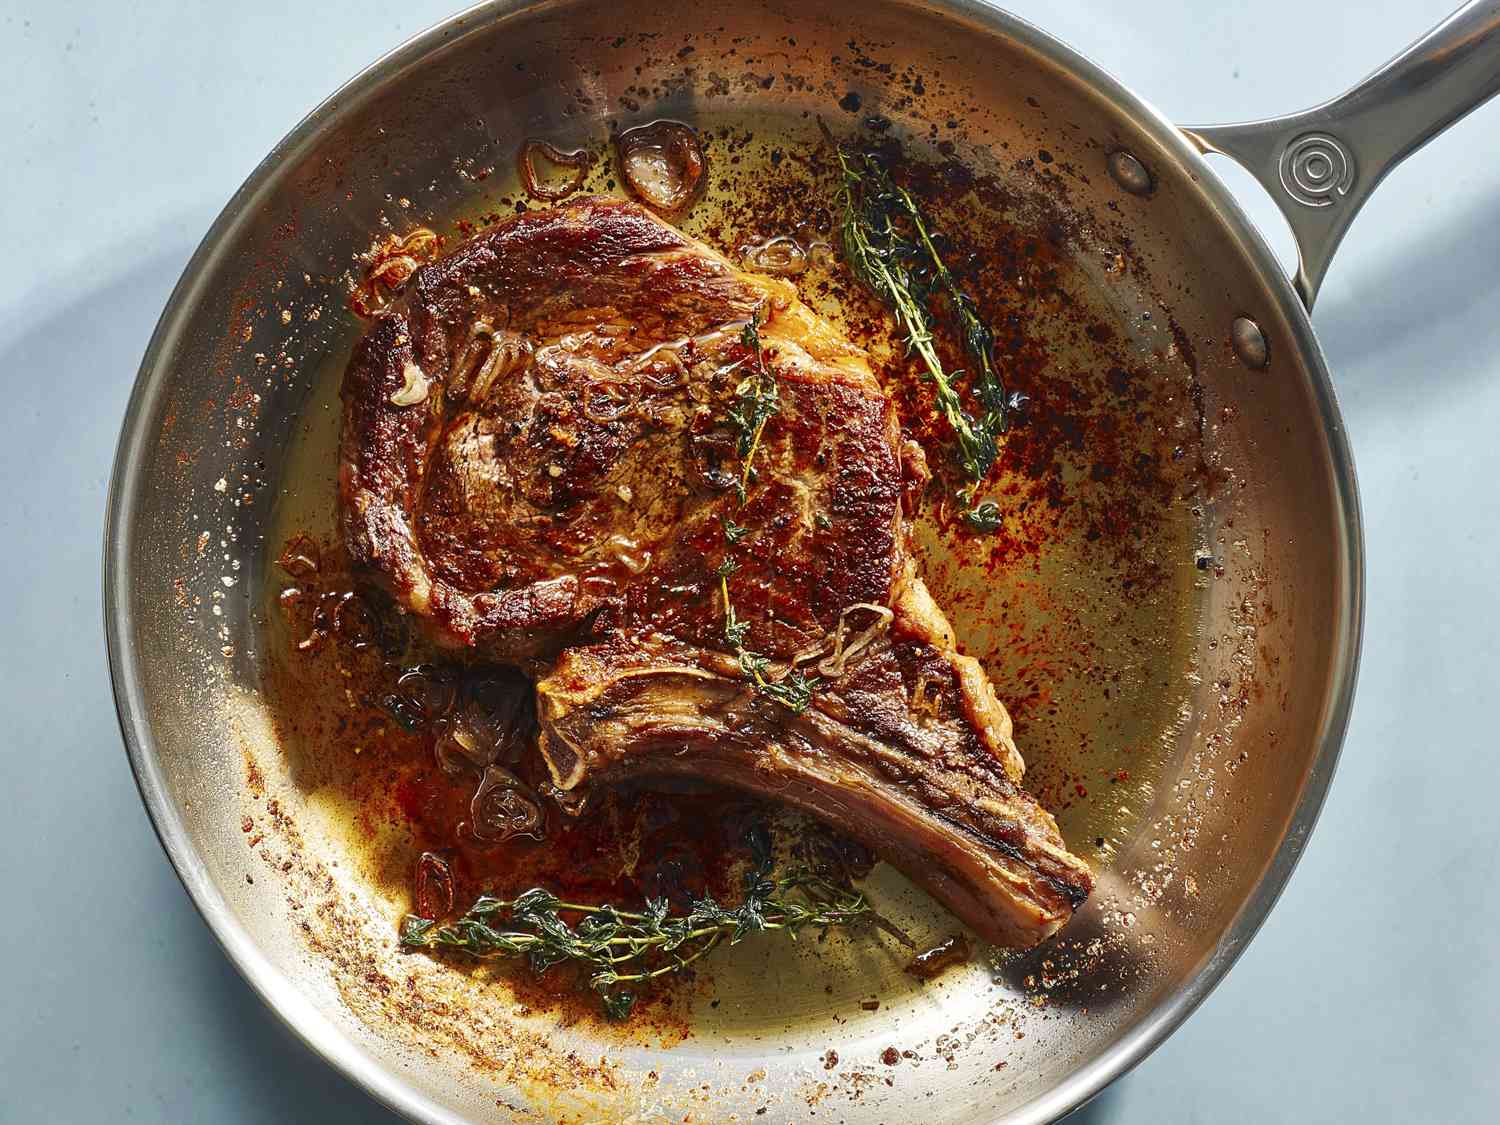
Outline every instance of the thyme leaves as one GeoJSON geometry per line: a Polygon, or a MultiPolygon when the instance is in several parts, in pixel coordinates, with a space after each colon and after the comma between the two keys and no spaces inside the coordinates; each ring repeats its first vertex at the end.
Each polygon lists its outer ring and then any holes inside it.
{"type": "MultiPolygon", "coordinates": [[[[781,402],[777,376],[768,363],[759,332],[759,313],[742,328],[741,342],[748,354],[749,373],[738,383],[734,405],[728,411],[729,420],[740,432],[735,448],[742,465],[737,484],[739,503],[744,505],[755,476],[754,462],[768,422],[780,412],[781,402]]],[[[793,667],[778,677],[769,658],[746,647],[751,623],[737,617],[730,594],[728,578],[738,570],[738,563],[728,554],[716,570],[724,608],[724,640],[739,664],[741,672],[757,692],[798,716],[807,709],[820,680],[793,667]]],[[[727,549],[738,545],[750,530],[723,516],[723,532],[727,549]]]]}
{"type": "Polygon", "coordinates": [[[936,405],[957,438],[956,460],[966,482],[957,492],[966,524],[978,531],[997,531],[1001,522],[1000,510],[992,501],[976,504],[975,495],[998,459],[999,441],[1023,398],[1007,392],[993,359],[993,333],[944,260],[931,227],[915,197],[896,182],[873,153],[850,153],[823,127],[824,135],[835,152],[840,174],[841,241],[846,261],[854,275],[890,310],[904,336],[908,353],[917,357],[935,393],[936,405]],[[938,352],[935,334],[939,311],[946,313],[973,371],[968,381],[978,412],[967,409],[959,381],[964,371],[947,371],[938,352]]]}
{"type": "Polygon", "coordinates": [[[815,676],[809,676],[794,667],[779,679],[771,679],[770,674],[771,665],[768,658],[739,646],[736,654],[742,673],[753,682],[758,692],[782,706],[794,715],[800,715],[806,711],[821,680],[815,676]]]}
{"type": "Polygon", "coordinates": [[[725,541],[730,546],[738,545],[749,533],[749,528],[738,524],[728,517],[721,517],[725,541]]]}
{"type": "Polygon", "coordinates": [[[817,676],[810,676],[793,667],[780,677],[773,677],[772,662],[766,657],[745,647],[751,623],[737,616],[729,591],[728,578],[740,568],[732,558],[727,557],[715,571],[719,578],[725,618],[723,632],[725,642],[736,658],[742,673],[758,693],[781,705],[794,715],[801,715],[810,704],[813,694],[821,682],[817,676]]]}
{"type": "Polygon", "coordinates": [[[975,531],[983,533],[994,533],[1002,526],[1003,517],[998,505],[991,501],[986,501],[967,508],[960,514],[963,521],[975,531]]]}
{"type": "Polygon", "coordinates": [[[524,960],[537,974],[559,964],[573,964],[589,972],[588,985],[599,993],[605,1014],[615,1019],[628,1018],[635,1001],[634,987],[683,970],[722,944],[732,945],[755,933],[781,931],[794,939],[804,930],[826,931],[876,918],[863,894],[799,866],[774,876],[768,850],[756,849],[758,859],[743,881],[744,894],[739,906],[723,906],[709,896],[693,900],[685,911],[674,912],[666,899],[649,899],[640,911],[565,901],[538,887],[511,899],[482,896],[459,919],[444,925],[431,918],[408,916],[401,926],[400,939],[403,949],[458,953],[482,960],[508,958],[524,960]]]}
{"type": "Polygon", "coordinates": [[[757,314],[744,326],[740,340],[750,354],[751,372],[737,385],[735,402],[728,411],[729,420],[740,430],[736,451],[743,464],[738,486],[740,504],[747,502],[749,484],[754,480],[754,460],[767,424],[780,410],[779,385],[774,373],[767,365],[764,351],[759,335],[757,314]]]}
{"type": "Polygon", "coordinates": [[[737,618],[728,590],[728,576],[739,568],[731,559],[726,559],[717,570],[720,580],[725,612],[724,637],[727,645],[738,654],[744,652],[744,644],[748,634],[749,623],[737,618]]]}

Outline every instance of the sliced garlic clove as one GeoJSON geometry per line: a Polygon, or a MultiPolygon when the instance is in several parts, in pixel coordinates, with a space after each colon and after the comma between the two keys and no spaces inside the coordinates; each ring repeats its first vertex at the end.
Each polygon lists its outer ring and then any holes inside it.
{"type": "Polygon", "coordinates": [[[664,120],[633,128],[617,135],[616,142],[623,175],[631,189],[649,206],[657,210],[673,212],[681,209],[697,195],[702,185],[707,164],[700,142],[691,128],[679,122],[664,120]]]}
{"type": "Polygon", "coordinates": [[[407,360],[402,370],[403,386],[389,396],[389,400],[394,406],[403,407],[419,404],[427,400],[430,390],[430,382],[418,364],[407,360]]]}

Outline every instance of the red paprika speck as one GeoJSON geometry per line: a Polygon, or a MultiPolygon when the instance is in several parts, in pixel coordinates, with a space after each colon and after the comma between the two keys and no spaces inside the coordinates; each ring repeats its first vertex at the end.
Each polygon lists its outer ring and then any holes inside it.
{"type": "Polygon", "coordinates": [[[425,817],[428,795],[416,776],[407,775],[401,778],[393,788],[393,795],[396,803],[408,820],[414,823],[420,823],[425,817]]]}

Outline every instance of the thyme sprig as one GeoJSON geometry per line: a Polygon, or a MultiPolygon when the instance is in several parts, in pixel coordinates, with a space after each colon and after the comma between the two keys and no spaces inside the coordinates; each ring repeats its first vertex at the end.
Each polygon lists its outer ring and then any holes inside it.
{"type": "Polygon", "coordinates": [[[758,313],[743,328],[740,339],[751,355],[751,371],[736,387],[736,401],[727,414],[740,432],[736,451],[742,463],[742,470],[738,485],[739,503],[744,504],[747,498],[749,485],[754,478],[754,459],[767,423],[781,410],[778,381],[766,363],[764,351],[758,335],[758,313]]]}
{"type": "Polygon", "coordinates": [[[821,682],[819,677],[807,675],[797,668],[792,668],[779,678],[772,678],[772,664],[768,658],[745,647],[750,624],[737,616],[729,593],[728,578],[738,570],[738,563],[727,557],[715,571],[720,580],[725,615],[724,634],[725,642],[734,654],[742,673],[755,687],[756,691],[784,707],[794,715],[801,715],[810,704],[813,694],[821,682]]]}
{"type": "Polygon", "coordinates": [[[770,678],[771,664],[767,657],[740,647],[736,654],[742,673],[754,683],[758,692],[782,706],[794,715],[802,715],[810,705],[813,695],[822,682],[818,676],[809,676],[794,667],[779,679],[770,678]]]}
{"type": "MultiPolygon", "coordinates": [[[[759,313],[755,314],[741,331],[741,342],[749,354],[750,371],[736,388],[736,401],[728,416],[739,430],[736,452],[743,465],[737,483],[740,504],[747,502],[748,489],[755,476],[753,463],[768,421],[779,412],[781,404],[777,378],[767,362],[759,333],[759,313]]],[[[725,618],[724,637],[746,679],[750,681],[757,692],[799,716],[806,710],[820,681],[793,667],[774,679],[770,659],[745,647],[750,625],[736,616],[727,581],[739,566],[728,554],[715,572],[720,579],[725,618]]],[[[749,530],[726,517],[722,521],[726,547],[734,547],[746,537],[749,530]]]]}
{"type": "Polygon", "coordinates": [[[409,915],[402,924],[399,938],[404,949],[461,953],[478,959],[521,958],[538,974],[557,964],[573,963],[589,971],[588,985],[599,993],[605,1012],[614,1019],[628,1018],[637,994],[624,986],[643,984],[683,970],[725,942],[732,946],[753,933],[781,931],[794,938],[808,928],[819,932],[876,918],[864,895],[798,866],[774,877],[768,849],[744,877],[742,903],[725,907],[709,896],[692,901],[685,912],[674,912],[665,898],[649,899],[640,911],[566,901],[539,887],[511,899],[482,896],[457,920],[448,924],[409,915]]]}
{"type": "Polygon", "coordinates": [[[1019,405],[1019,397],[1008,394],[993,362],[993,336],[971,296],[963,290],[940,254],[930,226],[912,193],[895,183],[874,153],[850,153],[822,127],[840,168],[841,237],[845,258],[855,276],[890,309],[904,335],[908,353],[916,355],[935,391],[936,404],[957,438],[956,460],[968,483],[958,490],[965,521],[977,530],[994,531],[1000,526],[1000,509],[991,502],[975,504],[975,491],[988,475],[998,456],[999,438],[1008,429],[1011,411],[1019,405]],[[940,295],[975,373],[968,382],[980,409],[976,416],[966,408],[957,382],[963,371],[946,372],[936,346],[934,296],[940,295]]]}

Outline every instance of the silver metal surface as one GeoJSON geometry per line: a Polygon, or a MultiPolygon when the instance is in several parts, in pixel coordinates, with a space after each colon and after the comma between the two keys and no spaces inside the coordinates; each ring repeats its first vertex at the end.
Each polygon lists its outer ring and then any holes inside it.
{"type": "Polygon", "coordinates": [[[1254,370],[1264,369],[1269,361],[1269,347],[1264,334],[1254,320],[1242,316],[1235,319],[1231,327],[1230,339],[1236,355],[1246,366],[1254,370]]]}
{"type": "Polygon", "coordinates": [[[1111,176],[1124,190],[1136,195],[1146,195],[1150,193],[1152,185],[1150,173],[1134,155],[1122,149],[1112,152],[1109,156],[1107,165],[1111,176]]]}
{"type": "Polygon", "coordinates": [[[1294,284],[1309,310],[1340,242],[1368,197],[1388,173],[1407,156],[1500,91],[1500,0],[1473,0],[1403,52],[1342,95],[1311,109],[1260,121],[1186,129],[1203,151],[1225,154],[1240,162],[1270,193],[1292,228],[1300,258],[1294,284]]]}
{"type": "MultiPolygon", "coordinates": [[[[129,405],[115,466],[106,539],[105,610],[114,687],[131,764],[165,850],[231,959],[294,1031],[380,1100],[423,1122],[494,1117],[656,1121],[691,1112],[715,1120],[774,1104],[773,1120],[835,1116],[847,1121],[1036,1122],[1059,1118],[1143,1057],[1189,1014],[1234,962],[1271,907],[1305,844],[1332,775],[1354,688],[1362,607],[1362,551],[1353,469],[1324,362],[1298,296],[1228,193],[1177,128],[1101,70],[1033,27],[979,3],[860,3],[858,50],[850,46],[853,7],[711,1],[666,12],[646,2],[483,4],[395,50],[320,106],[265,159],[208,232],[162,315],[129,405]],[[283,760],[262,699],[266,632],[261,601],[283,502],[326,495],[288,457],[329,404],[329,377],[357,329],[336,314],[337,276],[409,202],[434,215],[475,211],[485,177],[464,173],[507,162],[519,137],[542,133],[563,144],[597,134],[606,120],[660,114],[707,122],[739,115],[791,133],[853,91],[915,137],[931,122],[963,119],[962,154],[979,164],[1045,144],[1050,163],[1092,170],[1127,148],[1150,171],[1151,194],[1123,199],[1104,176],[1067,183],[1067,206],[1089,238],[1137,247],[1136,279],[1115,282],[1116,256],[1070,262],[1117,311],[1168,362],[1192,368],[1208,462],[1199,513],[1225,578],[1190,577],[1189,617],[1172,638],[1170,716],[1151,729],[1163,772],[1120,830],[1099,891],[1057,946],[965,976],[953,987],[838,1022],[812,998],[779,990],[772,965],[743,988],[744,1024],[721,1022],[685,1041],[645,1043],[513,1012],[500,990],[393,953],[390,904],[369,888],[336,825],[341,812],[283,760]],[[1267,378],[1245,381],[1224,327],[1248,314],[1270,342],[1267,378]],[[931,1060],[886,1085],[874,1060],[897,1033],[931,1060]],[[997,1072],[993,1035],[1025,1028],[1026,1054],[997,1072]],[[944,84],[914,104],[911,72],[944,84]],[[835,1043],[847,1069],[830,1078],[821,1058],[835,1043]],[[250,846],[242,824],[266,822],[268,839],[250,846]],[[767,85],[749,59],[775,71],[767,85]]],[[[1329,173],[1310,156],[1303,173],[1315,188],[1329,173]]]]}

